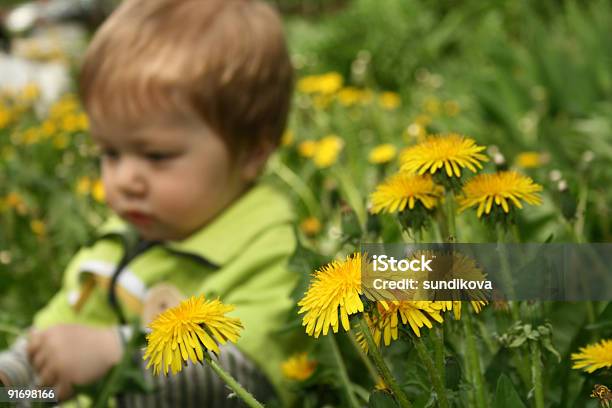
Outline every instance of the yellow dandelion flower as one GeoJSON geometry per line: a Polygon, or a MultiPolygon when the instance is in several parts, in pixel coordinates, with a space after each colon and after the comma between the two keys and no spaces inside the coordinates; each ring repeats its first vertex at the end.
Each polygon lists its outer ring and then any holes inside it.
{"type": "MultiPolygon", "coordinates": [[[[456,251],[444,251],[420,250],[414,252],[410,255],[409,260],[418,259],[424,257],[431,260],[430,271],[415,272],[414,278],[422,282],[427,280],[433,283],[443,281],[450,282],[456,279],[463,279],[467,281],[477,281],[484,282],[487,276],[478,264],[475,259],[460,252],[456,251]]],[[[456,290],[447,290],[442,288],[438,288],[436,284],[432,284],[433,287],[427,290],[421,288],[415,294],[414,299],[421,300],[430,300],[443,301],[444,310],[455,310],[457,319],[460,317],[461,302],[459,300],[466,299],[471,301],[476,312],[480,312],[481,308],[486,304],[487,298],[485,293],[481,290],[476,289],[456,290]]]]}
{"type": "Polygon", "coordinates": [[[79,107],[78,98],[73,94],[65,94],[61,99],[54,103],[50,110],[50,117],[56,119],[61,118],[65,116],[79,111],[79,107]]]}
{"type": "Polygon", "coordinates": [[[382,212],[391,213],[400,212],[405,210],[407,205],[410,210],[414,208],[417,202],[421,202],[425,208],[430,209],[434,208],[443,194],[443,188],[435,184],[431,176],[427,175],[421,176],[400,172],[390,177],[377,186],[376,191],[371,194],[370,199],[372,203],[372,207],[371,212],[375,214],[382,212]]]}
{"type": "Polygon", "coordinates": [[[516,156],[515,160],[515,164],[519,167],[527,169],[528,168],[535,168],[540,166],[543,162],[543,158],[540,153],[531,151],[526,151],[528,152],[523,152],[516,156]]]}
{"type": "Polygon", "coordinates": [[[307,334],[318,338],[322,331],[325,336],[331,327],[334,333],[338,333],[339,321],[346,332],[350,329],[349,315],[364,311],[364,306],[360,298],[361,290],[361,262],[362,258],[360,252],[348,257],[344,261],[334,261],[316,271],[305,295],[298,303],[300,307],[299,314],[305,313],[302,323],[306,328],[307,334]]]}
{"type": "Polygon", "coordinates": [[[4,206],[8,208],[16,210],[17,214],[24,215],[28,212],[26,203],[23,197],[19,193],[15,192],[11,192],[4,198],[4,206]]]}
{"type": "MultiPolygon", "coordinates": [[[[462,301],[441,301],[442,307],[441,311],[453,311],[453,313],[455,320],[460,320],[461,316],[462,305],[462,301]]],[[[480,313],[485,305],[486,306],[487,302],[482,300],[471,300],[470,303],[475,313],[480,313]]]]}
{"type": "Polygon", "coordinates": [[[190,360],[195,363],[203,361],[205,351],[211,351],[219,355],[218,343],[224,344],[228,341],[235,343],[238,339],[242,325],[239,319],[225,316],[225,314],[233,310],[233,306],[224,304],[219,300],[207,300],[201,295],[181,302],[178,306],[169,309],[161,313],[149,326],[152,331],[147,336],[147,345],[143,359],[148,360],[147,369],[152,365],[155,376],[161,372],[168,374],[169,367],[173,374],[180,372],[184,364],[190,360]]]}
{"type": "MultiPolygon", "coordinates": [[[[372,315],[364,314],[367,324],[372,334],[373,339],[376,346],[380,346],[382,340],[385,346],[389,346],[391,342],[398,339],[400,323],[403,325],[409,325],[413,332],[420,338],[421,333],[420,329],[424,326],[431,328],[433,327],[432,321],[443,322],[441,313],[444,309],[444,302],[424,301],[403,301],[380,301],[376,302],[376,312],[372,315]]],[[[360,331],[356,333],[356,340],[363,351],[367,353],[369,349],[367,342],[363,333],[360,331]]]]}
{"type": "Polygon", "coordinates": [[[398,108],[401,104],[401,100],[398,94],[394,92],[384,92],[379,95],[379,104],[384,108],[388,110],[393,110],[398,108]]]}
{"type": "Polygon", "coordinates": [[[288,129],[283,133],[283,134],[281,138],[281,145],[284,146],[290,146],[293,142],[294,138],[294,134],[292,130],[288,129]]]}
{"type": "Polygon", "coordinates": [[[362,90],[358,88],[352,87],[343,87],[337,94],[337,98],[340,103],[344,106],[351,106],[362,103],[367,103],[371,98],[371,92],[367,90],[362,90]]]}
{"type": "Polygon", "coordinates": [[[57,131],[58,130],[56,124],[49,120],[45,120],[47,121],[44,121],[41,127],[41,131],[42,135],[46,137],[50,137],[54,135],[57,131]]]}
{"type": "Polygon", "coordinates": [[[41,138],[42,133],[41,132],[38,128],[33,127],[25,130],[22,136],[23,143],[28,144],[34,144],[38,142],[41,138]]]}
{"type": "Polygon", "coordinates": [[[75,187],[75,191],[80,195],[85,195],[89,194],[91,187],[91,183],[92,185],[90,178],[86,176],[81,176],[78,180],[75,187]]]}
{"type": "Polygon", "coordinates": [[[317,147],[317,142],[313,140],[305,140],[298,145],[298,153],[303,157],[308,158],[312,158],[314,155],[316,151],[317,147]]]}
{"type": "Polygon", "coordinates": [[[22,197],[19,193],[15,192],[11,192],[5,197],[5,202],[8,206],[12,208],[16,208],[21,205],[25,203],[22,197]]]}
{"type": "Polygon", "coordinates": [[[461,177],[461,168],[467,168],[473,172],[477,172],[477,168],[482,168],[481,162],[488,161],[488,158],[479,152],[485,150],[485,146],[478,146],[473,139],[465,137],[458,134],[452,133],[447,135],[431,136],[426,137],[424,141],[403,151],[401,155],[402,170],[419,174],[424,174],[428,172],[432,174],[436,173],[440,169],[444,168],[448,177],[461,177]]]}
{"type": "Polygon", "coordinates": [[[61,134],[56,134],[53,138],[53,144],[56,149],[60,150],[64,149],[68,146],[69,140],[67,135],[63,133],[59,133],[61,134]]]}
{"type": "Polygon", "coordinates": [[[390,344],[392,340],[397,340],[398,336],[398,329],[400,320],[405,326],[407,323],[415,334],[420,337],[420,329],[424,326],[431,328],[433,327],[432,320],[442,323],[443,319],[440,313],[443,305],[439,302],[423,301],[379,301],[377,305],[379,316],[377,323],[374,326],[374,331],[373,335],[375,340],[382,338],[386,347],[390,344]]]}
{"type": "Polygon", "coordinates": [[[39,237],[42,237],[46,235],[46,226],[44,222],[42,220],[38,219],[32,219],[30,223],[30,227],[32,231],[36,235],[39,237]]]}
{"type": "MultiPolygon", "coordinates": [[[[374,327],[377,321],[377,316],[372,316],[368,313],[364,313],[363,318],[365,319],[366,323],[372,334],[376,345],[379,346],[380,344],[380,334],[377,340],[374,336],[374,327]]],[[[362,330],[356,330],[355,335],[355,339],[357,343],[364,353],[369,353],[369,348],[368,343],[362,330]]]]}
{"type": "Polygon", "coordinates": [[[64,116],[61,120],[61,128],[66,132],[71,133],[75,132],[80,129],[78,128],[80,127],[79,120],[80,120],[78,115],[72,114],[71,114],[64,116]]]}
{"type": "Polygon", "coordinates": [[[297,88],[300,92],[310,94],[316,93],[328,95],[337,92],[343,86],[343,78],[338,72],[331,72],[325,74],[319,75],[307,76],[300,79],[297,84],[297,88]]]}
{"type": "Polygon", "coordinates": [[[352,87],[346,87],[341,89],[338,93],[337,98],[340,103],[345,106],[351,106],[357,104],[360,100],[360,90],[356,88],[352,87]]]}
{"type": "Polygon", "coordinates": [[[105,203],[105,193],[104,186],[101,180],[97,179],[99,180],[94,181],[91,187],[91,192],[93,199],[101,203],[105,203]]]}
{"type": "Polygon", "coordinates": [[[5,128],[12,122],[13,118],[12,112],[7,108],[3,107],[0,107],[0,129],[4,129],[5,128]]]}
{"type": "Polygon", "coordinates": [[[30,103],[35,101],[39,98],[40,94],[40,90],[37,84],[33,83],[30,83],[25,86],[21,91],[19,98],[23,101],[27,103],[30,103]]]}
{"type": "Polygon", "coordinates": [[[334,164],[337,160],[340,153],[344,146],[344,141],[336,135],[329,135],[318,141],[314,155],[312,159],[315,164],[318,168],[327,168],[334,164]]]}
{"type": "Polygon", "coordinates": [[[493,174],[484,174],[478,175],[469,181],[463,188],[463,196],[459,197],[458,202],[460,207],[458,211],[463,211],[468,208],[478,205],[477,216],[481,217],[483,213],[488,214],[490,213],[494,203],[502,208],[505,213],[508,213],[510,208],[509,203],[513,204],[519,208],[523,208],[520,199],[531,205],[541,205],[541,199],[536,193],[542,190],[542,186],[533,182],[534,181],[530,178],[513,171],[506,171],[493,174]]]}
{"type": "Polygon", "coordinates": [[[80,112],[77,116],[77,122],[78,126],[77,131],[87,131],[89,128],[89,120],[86,114],[80,112]]]}
{"type": "Polygon", "coordinates": [[[470,303],[476,313],[480,313],[482,310],[485,305],[486,307],[487,302],[486,301],[478,300],[471,300],[470,303]]]}
{"type": "Polygon", "coordinates": [[[281,371],[285,377],[291,380],[304,381],[311,377],[315,370],[318,364],[316,360],[309,360],[306,352],[298,353],[293,355],[283,362],[281,366],[281,371]]]}
{"type": "Polygon", "coordinates": [[[382,144],[373,148],[370,152],[368,157],[368,161],[373,164],[382,164],[387,163],[394,159],[397,153],[397,149],[394,145],[390,144],[382,144]]]}
{"type": "Polygon", "coordinates": [[[300,229],[305,235],[310,237],[315,236],[320,232],[322,227],[321,223],[318,218],[314,217],[315,216],[310,216],[302,221],[300,224],[300,229]]]}
{"type": "Polygon", "coordinates": [[[603,368],[612,368],[612,339],[606,339],[594,344],[591,344],[581,348],[578,353],[572,353],[571,357],[574,362],[573,369],[581,369],[589,373],[592,373],[597,370],[603,368]]]}

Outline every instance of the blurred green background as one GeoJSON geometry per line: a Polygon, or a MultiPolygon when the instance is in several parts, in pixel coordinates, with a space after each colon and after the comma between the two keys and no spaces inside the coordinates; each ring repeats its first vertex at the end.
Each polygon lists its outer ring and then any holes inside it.
{"type": "MultiPolygon", "coordinates": [[[[489,146],[490,167],[518,167],[544,187],[544,206],[521,212],[520,235],[523,242],[607,242],[611,241],[612,171],[612,2],[605,0],[454,0],[391,0],[317,1],[272,0],[283,12],[290,49],[299,78],[333,72],[341,75],[342,84],[328,94],[314,95],[297,91],[290,121],[290,134],[272,164],[270,174],[289,185],[301,220],[315,216],[321,224],[315,233],[305,231],[303,237],[317,253],[330,258],[348,243],[340,238],[352,233],[340,206],[347,202],[356,213],[364,215],[369,191],[391,169],[367,163],[368,150],[384,142],[401,148],[425,133],[458,132],[474,138],[479,144],[489,146]],[[344,144],[339,166],[326,174],[301,156],[300,143],[338,134],[344,144]],[[339,90],[367,91],[377,98],[389,92],[399,103],[343,102],[339,90]],[[520,158],[525,151],[538,154],[534,165],[521,164],[520,158]]],[[[71,97],[62,101],[56,111],[42,118],[36,115],[27,96],[2,95],[0,117],[6,112],[7,121],[0,120],[0,325],[0,348],[10,343],[19,329],[27,327],[34,312],[44,305],[60,285],[63,268],[79,246],[85,244],[106,214],[97,186],[97,164],[77,102],[71,97]]],[[[583,308],[568,304],[554,309],[549,316],[556,324],[556,345],[564,358],[586,339],[612,335],[611,307],[589,321],[583,308]]],[[[546,374],[553,406],[587,406],[590,383],[569,372],[567,360],[563,366],[546,374]]],[[[491,238],[472,214],[460,222],[461,239],[466,242],[486,241],[491,238]]],[[[68,60],[69,68],[76,72],[79,60],[68,60]]],[[[492,376],[504,366],[491,363],[492,376]]],[[[2,0],[0,8],[16,2],[2,0]]],[[[397,230],[387,237],[401,238],[397,230]]]]}

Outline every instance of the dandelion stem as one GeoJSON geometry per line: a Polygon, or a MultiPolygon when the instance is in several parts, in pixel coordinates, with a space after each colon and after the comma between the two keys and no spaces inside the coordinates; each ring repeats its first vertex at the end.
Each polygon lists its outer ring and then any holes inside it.
{"type": "Polygon", "coordinates": [[[456,241],[456,231],[455,214],[454,195],[452,190],[448,189],[446,193],[445,204],[446,215],[447,219],[448,235],[444,240],[452,242],[456,241]]]}
{"type": "Polygon", "coordinates": [[[436,241],[437,242],[441,243],[445,241],[444,237],[447,237],[448,235],[445,224],[445,220],[440,219],[444,217],[437,216],[435,220],[435,225],[433,229],[432,227],[432,231],[436,241]]]}
{"type": "Polygon", "coordinates": [[[516,299],[513,280],[510,271],[510,267],[505,245],[506,240],[504,226],[500,223],[496,223],[496,229],[498,246],[501,265],[501,275],[507,296],[510,300],[512,318],[517,322],[520,318],[520,314],[519,305],[516,299]]]}
{"type": "Polygon", "coordinates": [[[353,408],[359,408],[360,406],[353,392],[351,383],[347,373],[346,368],[342,359],[335,337],[331,335],[327,337],[331,346],[335,361],[340,377],[341,382],[346,395],[349,406],[353,408]]]}
{"type": "MultiPolygon", "coordinates": [[[[449,405],[442,377],[436,365],[427,351],[423,343],[422,339],[418,337],[414,337],[414,345],[420,360],[426,367],[432,382],[433,387],[436,393],[438,402],[440,408],[448,408],[449,405]]],[[[433,336],[437,336],[434,333],[433,336]]]]}
{"type": "Polygon", "coordinates": [[[411,408],[412,406],[403,390],[400,387],[392,375],[381,354],[373,338],[370,330],[363,316],[359,316],[359,322],[360,328],[368,345],[369,354],[372,358],[384,382],[391,390],[400,406],[403,408],[411,408]]]}
{"type": "Polygon", "coordinates": [[[580,184],[578,195],[578,201],[575,214],[574,234],[578,243],[584,242],[584,233],[585,217],[588,195],[588,184],[584,179],[580,184]]]}
{"type": "MultiPolygon", "coordinates": [[[[582,176],[578,194],[578,201],[575,214],[575,223],[572,230],[575,242],[580,244],[585,242],[584,235],[585,216],[588,197],[589,190],[587,181],[582,176]]],[[[588,322],[591,324],[595,322],[595,315],[592,302],[586,300],[585,304],[588,322]]]]}
{"type": "Polygon", "coordinates": [[[488,407],[484,380],[481,368],[478,350],[477,351],[472,322],[471,312],[467,309],[464,315],[465,317],[461,319],[464,327],[466,350],[469,371],[470,371],[475,390],[475,400],[477,408],[484,408],[488,407]]]}
{"type": "Polygon", "coordinates": [[[245,389],[228,373],[213,359],[206,352],[204,355],[204,359],[209,365],[216,374],[226,383],[247,406],[254,408],[263,408],[263,405],[258,401],[245,389]]]}
{"type": "Polygon", "coordinates": [[[544,408],[544,392],[542,380],[541,355],[540,345],[536,341],[531,341],[530,344],[532,372],[532,378],[535,391],[535,408],[544,408]]]}
{"type": "Polygon", "coordinates": [[[439,375],[442,384],[445,384],[445,359],[444,336],[444,325],[440,326],[437,326],[431,330],[431,336],[433,340],[434,350],[434,356],[435,366],[436,370],[439,375]]]}

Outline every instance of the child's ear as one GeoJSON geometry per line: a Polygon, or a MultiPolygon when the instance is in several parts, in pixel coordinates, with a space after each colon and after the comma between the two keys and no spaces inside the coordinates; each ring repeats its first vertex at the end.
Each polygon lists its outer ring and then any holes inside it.
{"type": "Polygon", "coordinates": [[[271,153],[275,150],[275,145],[268,141],[264,141],[252,149],[244,153],[242,170],[242,174],[245,181],[249,182],[255,180],[259,175],[271,153]]]}

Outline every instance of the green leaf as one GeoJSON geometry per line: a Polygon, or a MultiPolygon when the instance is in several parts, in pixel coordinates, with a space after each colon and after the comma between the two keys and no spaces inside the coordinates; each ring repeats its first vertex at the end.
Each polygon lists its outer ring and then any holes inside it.
{"type": "Polygon", "coordinates": [[[554,347],[552,344],[551,339],[547,337],[548,338],[543,338],[541,343],[545,348],[547,350],[557,357],[558,362],[560,363],[561,361],[561,357],[559,353],[554,347]]]}
{"type": "Polygon", "coordinates": [[[526,341],[526,337],[524,336],[520,336],[513,340],[508,346],[510,348],[514,348],[519,347],[526,341]]]}
{"type": "Polygon", "coordinates": [[[345,170],[335,166],[333,174],[337,180],[344,195],[344,197],[349,205],[355,213],[361,230],[365,228],[367,218],[367,214],[363,197],[362,197],[358,188],[355,184],[350,175],[345,170]]]}
{"type": "Polygon", "coordinates": [[[493,406],[497,408],[526,408],[526,407],[515,389],[512,383],[506,374],[502,374],[499,378],[497,384],[496,394],[493,406]]]}

